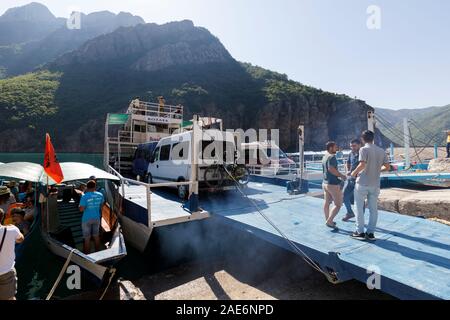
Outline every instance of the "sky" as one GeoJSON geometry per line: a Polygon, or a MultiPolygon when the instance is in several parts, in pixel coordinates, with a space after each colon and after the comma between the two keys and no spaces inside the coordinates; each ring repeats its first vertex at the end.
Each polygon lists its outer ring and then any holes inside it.
{"type": "MultiPolygon", "coordinates": [[[[187,19],[192,20],[195,25],[205,27],[218,37],[235,59],[287,74],[293,80],[332,92],[341,93],[364,100],[371,106],[398,109],[450,105],[450,1],[443,0],[220,0],[41,0],[56,16],[67,17],[73,9],[87,13],[103,10],[115,12],[125,11],[142,17],[148,22],[162,23],[187,19]]],[[[27,4],[30,0],[0,0],[0,13],[11,7],[27,4]]]]}

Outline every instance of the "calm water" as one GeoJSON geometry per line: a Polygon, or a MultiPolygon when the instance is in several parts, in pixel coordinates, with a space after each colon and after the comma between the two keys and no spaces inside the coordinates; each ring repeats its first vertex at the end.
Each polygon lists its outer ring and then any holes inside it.
{"type": "MultiPolygon", "coordinates": [[[[88,163],[95,166],[99,168],[103,168],[103,154],[94,154],[72,153],[57,153],[58,159],[61,162],[79,162],[88,163]]],[[[0,162],[6,163],[11,162],[31,162],[41,164],[43,164],[44,154],[42,153],[0,153],[0,162]]]]}

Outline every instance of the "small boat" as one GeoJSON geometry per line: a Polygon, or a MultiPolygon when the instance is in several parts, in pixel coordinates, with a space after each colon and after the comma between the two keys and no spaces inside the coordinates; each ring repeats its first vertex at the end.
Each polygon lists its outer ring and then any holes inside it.
{"type": "MultiPolygon", "coordinates": [[[[14,162],[0,165],[0,177],[30,181],[44,186],[51,185],[58,191],[49,196],[43,211],[36,207],[38,213],[29,234],[39,229],[42,237],[50,251],[57,255],[74,263],[94,276],[98,283],[102,283],[113,271],[113,265],[127,255],[126,248],[112,194],[106,194],[106,202],[102,210],[101,227],[102,249],[97,252],[86,254],[81,251],[83,242],[81,231],[81,220],[82,214],[78,209],[78,205],[73,196],[76,185],[94,175],[99,182],[104,181],[108,183],[118,183],[119,179],[115,176],[88,164],[75,162],[61,163],[61,168],[65,178],[60,184],[56,185],[53,180],[46,175],[41,165],[27,162],[14,162]]],[[[20,245],[16,250],[21,255],[26,254],[26,249],[24,245],[20,245]]]]}

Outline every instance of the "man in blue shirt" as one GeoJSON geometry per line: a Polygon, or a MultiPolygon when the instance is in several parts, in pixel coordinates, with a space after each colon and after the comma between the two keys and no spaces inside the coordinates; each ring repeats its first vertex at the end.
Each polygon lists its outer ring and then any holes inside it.
{"type": "MultiPolygon", "coordinates": [[[[352,204],[354,203],[354,194],[355,182],[356,182],[354,178],[349,178],[347,185],[344,191],[344,204],[347,210],[347,214],[345,216],[342,220],[347,221],[355,216],[354,212],[352,208],[352,204]]],[[[350,153],[346,163],[347,170],[347,174],[350,175],[350,173],[356,169],[359,163],[359,151],[361,146],[361,142],[359,139],[355,139],[350,142],[351,153],[350,153]]]]}
{"type": "Polygon", "coordinates": [[[84,241],[83,249],[86,254],[90,253],[91,238],[95,239],[94,240],[95,246],[95,251],[100,251],[100,239],[99,235],[101,216],[101,209],[104,202],[104,198],[102,193],[96,191],[96,183],[94,180],[90,180],[87,184],[87,188],[86,191],[80,200],[79,209],[83,213],[82,220],[82,230],[84,241]]]}

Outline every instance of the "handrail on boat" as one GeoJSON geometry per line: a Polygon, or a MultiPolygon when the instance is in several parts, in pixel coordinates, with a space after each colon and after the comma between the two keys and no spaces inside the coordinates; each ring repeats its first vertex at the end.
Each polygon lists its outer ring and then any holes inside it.
{"type": "Polygon", "coordinates": [[[146,198],[147,202],[148,220],[148,225],[151,229],[152,224],[151,213],[151,193],[152,195],[151,189],[153,188],[170,187],[174,187],[186,185],[191,186],[198,186],[198,181],[188,181],[172,182],[164,183],[150,184],[143,182],[123,177],[121,174],[109,165],[108,166],[108,172],[116,176],[120,179],[121,183],[122,193],[122,197],[125,198],[126,197],[125,190],[125,183],[129,185],[131,184],[138,185],[142,186],[146,188],[146,198]]]}

